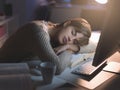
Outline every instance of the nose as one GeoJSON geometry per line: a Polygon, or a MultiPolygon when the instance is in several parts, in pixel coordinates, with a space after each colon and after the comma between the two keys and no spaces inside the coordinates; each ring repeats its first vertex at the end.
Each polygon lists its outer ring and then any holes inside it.
{"type": "Polygon", "coordinates": [[[74,36],[70,36],[69,38],[68,36],[68,41],[72,41],[77,38],[74,36]]]}

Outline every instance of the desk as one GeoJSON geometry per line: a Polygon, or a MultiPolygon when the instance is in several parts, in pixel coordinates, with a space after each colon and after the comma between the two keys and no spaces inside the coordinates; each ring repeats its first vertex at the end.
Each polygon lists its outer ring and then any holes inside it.
{"type": "MultiPolygon", "coordinates": [[[[83,85],[90,86],[90,89],[99,90],[119,90],[120,88],[120,75],[117,74],[104,71],[102,71],[93,78],[92,79],[88,81],[83,79],[83,77],[81,76],[76,75],[72,74],[71,73],[70,69],[68,67],[61,75],[54,77],[52,84],[44,86],[40,86],[36,88],[38,89],[35,90],[88,90],[88,88],[84,88],[83,85]],[[80,83],[84,83],[82,84],[80,86],[80,83]],[[97,84],[97,88],[96,86],[97,84]]],[[[119,63],[120,61],[120,53],[117,52],[108,59],[110,61],[114,61],[112,60],[116,61],[116,59],[119,63]]]]}

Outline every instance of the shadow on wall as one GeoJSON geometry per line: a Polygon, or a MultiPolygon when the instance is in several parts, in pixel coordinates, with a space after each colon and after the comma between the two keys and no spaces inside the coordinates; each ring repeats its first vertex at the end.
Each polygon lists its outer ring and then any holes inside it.
{"type": "Polygon", "coordinates": [[[85,18],[91,25],[92,29],[95,30],[102,30],[103,28],[104,21],[106,16],[106,10],[82,10],[81,17],[85,18]]]}

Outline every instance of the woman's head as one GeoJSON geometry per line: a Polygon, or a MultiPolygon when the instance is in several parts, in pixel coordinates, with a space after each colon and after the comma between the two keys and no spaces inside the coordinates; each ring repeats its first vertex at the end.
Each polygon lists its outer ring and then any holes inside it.
{"type": "Polygon", "coordinates": [[[61,44],[77,44],[81,46],[84,45],[88,44],[89,38],[91,35],[91,26],[90,25],[85,19],[81,18],[77,18],[69,20],[68,20],[58,25],[60,28],[61,26],[61,29],[58,34],[58,40],[60,43],[61,44]]]}

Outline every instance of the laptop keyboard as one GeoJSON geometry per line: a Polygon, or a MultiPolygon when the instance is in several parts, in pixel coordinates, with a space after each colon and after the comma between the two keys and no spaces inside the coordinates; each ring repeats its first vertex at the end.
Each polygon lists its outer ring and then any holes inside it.
{"type": "Polygon", "coordinates": [[[91,75],[92,73],[96,68],[97,67],[92,66],[92,64],[93,58],[88,58],[88,59],[84,61],[73,70],[72,73],[78,74],[91,75]]]}

